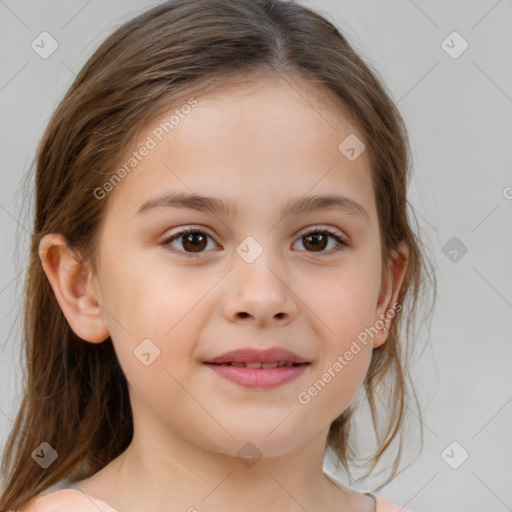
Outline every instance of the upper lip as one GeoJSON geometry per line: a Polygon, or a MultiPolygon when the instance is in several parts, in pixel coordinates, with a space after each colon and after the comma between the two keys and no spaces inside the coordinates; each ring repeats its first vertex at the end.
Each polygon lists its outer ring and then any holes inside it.
{"type": "Polygon", "coordinates": [[[248,347],[227,352],[219,356],[206,360],[205,363],[227,363],[231,362],[240,363],[254,362],[269,363],[277,362],[281,361],[297,363],[307,363],[309,362],[296,354],[288,350],[277,347],[273,347],[266,349],[257,349],[248,347]]]}

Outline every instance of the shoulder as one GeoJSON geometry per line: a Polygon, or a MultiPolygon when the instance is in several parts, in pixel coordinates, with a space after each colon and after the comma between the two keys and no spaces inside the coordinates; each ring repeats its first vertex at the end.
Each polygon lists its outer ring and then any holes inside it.
{"type": "Polygon", "coordinates": [[[77,490],[71,489],[64,489],[40,495],[33,500],[22,512],[71,512],[98,512],[99,509],[103,512],[118,512],[102,501],[92,497],[77,490]]]}
{"type": "Polygon", "coordinates": [[[393,503],[379,496],[373,495],[376,501],[376,507],[375,512],[413,512],[393,503]]]}

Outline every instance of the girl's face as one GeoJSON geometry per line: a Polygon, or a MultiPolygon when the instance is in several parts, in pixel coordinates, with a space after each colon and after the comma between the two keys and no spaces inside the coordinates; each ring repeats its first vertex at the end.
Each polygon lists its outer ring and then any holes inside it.
{"type": "Polygon", "coordinates": [[[221,453],[234,455],[249,442],[266,456],[283,454],[325,436],[329,425],[352,401],[366,374],[373,348],[386,341],[382,319],[395,299],[404,269],[391,273],[390,280],[383,278],[377,212],[367,155],[355,137],[362,139],[361,133],[330,104],[322,90],[290,79],[282,82],[260,81],[250,86],[237,86],[179,105],[149,125],[125,159],[129,173],[117,184],[101,188],[109,191],[107,212],[100,232],[97,273],[92,280],[102,313],[130,388],[136,434],[161,440],[170,435],[221,453]],[[265,349],[275,346],[290,351],[309,363],[293,370],[225,369],[247,376],[247,386],[227,378],[204,362],[236,349],[265,349]],[[262,387],[250,379],[259,371],[271,380],[278,374],[295,374],[295,378],[271,387],[262,387]],[[211,198],[182,200],[185,194],[211,198]],[[321,196],[340,197],[336,200],[311,200],[321,196]],[[190,228],[197,234],[183,235],[182,230],[190,228]]]}

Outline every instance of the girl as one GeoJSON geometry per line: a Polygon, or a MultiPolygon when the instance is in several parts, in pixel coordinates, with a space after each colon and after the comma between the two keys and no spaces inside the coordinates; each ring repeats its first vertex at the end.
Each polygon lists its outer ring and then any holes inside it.
{"type": "MultiPolygon", "coordinates": [[[[50,121],[37,154],[35,222],[25,292],[25,335],[28,377],[24,397],[3,456],[4,485],[0,510],[47,511],[212,511],[225,510],[387,512],[402,509],[370,491],[359,493],[322,472],[327,447],[349,474],[358,453],[351,430],[360,401],[358,390],[365,392],[379,446],[368,462],[368,476],[396,440],[400,442],[409,393],[406,385],[409,332],[424,292],[427,258],[411,226],[406,194],[409,174],[406,131],[399,113],[374,74],[331,23],[298,3],[273,0],[172,0],[146,11],[114,32],[86,63],[50,121]]],[[[394,462],[389,482],[397,472],[400,450],[394,462]]]]}

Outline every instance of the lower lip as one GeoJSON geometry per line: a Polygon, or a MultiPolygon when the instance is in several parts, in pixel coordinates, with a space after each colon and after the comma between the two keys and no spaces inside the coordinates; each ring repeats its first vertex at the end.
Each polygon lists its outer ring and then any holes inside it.
{"type": "Polygon", "coordinates": [[[260,389],[271,389],[282,385],[293,380],[301,375],[309,365],[305,364],[289,367],[280,367],[271,369],[239,367],[226,365],[210,364],[205,364],[219,375],[240,385],[247,388],[260,389]]]}

